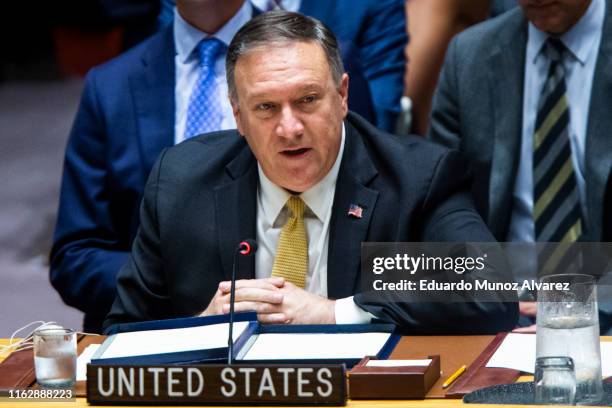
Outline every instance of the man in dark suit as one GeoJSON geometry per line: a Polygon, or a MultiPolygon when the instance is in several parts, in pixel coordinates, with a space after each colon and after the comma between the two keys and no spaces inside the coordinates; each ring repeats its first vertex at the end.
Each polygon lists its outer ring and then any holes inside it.
{"type": "MultiPolygon", "coordinates": [[[[532,0],[518,0],[521,7],[467,30],[456,37],[449,47],[433,105],[430,138],[449,147],[458,148],[470,157],[474,174],[473,191],[477,208],[498,240],[518,242],[543,242],[610,241],[612,233],[610,174],[612,167],[612,140],[609,136],[612,120],[609,113],[612,94],[609,84],[612,79],[612,11],[606,0],[563,0],[545,4],[532,0]]],[[[605,306],[602,315],[602,332],[611,323],[605,306]]],[[[534,307],[526,303],[522,306],[527,315],[535,315],[534,307]]]]}
{"type": "MultiPolygon", "coordinates": [[[[258,11],[243,0],[209,0],[205,2],[179,1],[173,23],[145,42],[106,64],[95,68],[88,74],[81,102],[67,146],[58,217],[51,257],[51,281],[66,303],[85,312],[84,327],[86,331],[98,332],[115,296],[116,275],[126,260],[138,226],[138,209],[147,177],[154,162],[161,150],[196,134],[235,127],[225,83],[225,50],[236,31],[258,11]],[[203,59],[213,48],[200,47],[207,43],[215,43],[220,46],[209,64],[216,78],[216,88],[211,89],[204,83],[205,94],[195,98],[203,59]],[[217,119],[206,122],[189,117],[191,106],[211,106],[219,108],[209,113],[217,119]]],[[[369,118],[374,119],[370,90],[352,54],[347,53],[346,62],[353,79],[350,86],[354,96],[351,108],[369,118]]]]}
{"type": "Polygon", "coordinates": [[[447,333],[452,332],[491,333],[512,328],[516,318],[516,304],[474,302],[461,304],[389,303],[366,298],[359,294],[360,244],[369,241],[488,241],[493,239],[472,205],[461,155],[413,137],[399,138],[383,133],[355,114],[348,112],[348,76],[344,72],[334,35],[316,19],[282,11],[262,14],[245,25],[233,39],[228,51],[227,70],[229,93],[238,130],[200,136],[164,151],[153,168],[144,194],[140,226],[129,261],[119,274],[117,298],[105,323],[106,328],[118,323],[204,314],[211,315],[228,312],[229,283],[234,249],[243,238],[256,237],[260,250],[239,266],[235,310],[256,310],[259,320],[266,323],[368,323],[373,317],[399,324],[409,332],[447,333]]]}

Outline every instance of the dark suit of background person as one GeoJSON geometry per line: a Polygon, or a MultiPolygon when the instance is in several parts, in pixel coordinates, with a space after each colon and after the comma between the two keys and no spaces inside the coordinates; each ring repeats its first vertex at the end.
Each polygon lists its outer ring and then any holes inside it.
{"type": "MultiPolygon", "coordinates": [[[[152,171],[146,188],[141,215],[141,226],[129,261],[119,274],[117,298],[105,323],[107,330],[112,324],[195,315],[206,308],[220,282],[230,278],[234,248],[241,239],[256,236],[256,208],[258,177],[257,162],[245,140],[234,130],[197,137],[164,151],[152,171]],[[214,158],[204,162],[203,157],[214,158]]],[[[345,121],[346,141],[337,181],[330,228],[327,282],[329,299],[345,298],[360,291],[360,243],[370,241],[491,241],[492,237],[472,205],[464,160],[458,154],[415,137],[395,138],[375,128],[357,115],[350,113],[345,121]],[[363,218],[352,218],[346,214],[351,203],[357,203],[364,208],[363,218]]],[[[395,322],[412,333],[494,333],[511,329],[517,320],[516,304],[487,303],[434,305],[422,303],[406,305],[366,302],[355,295],[355,303],[383,320],[395,322]]],[[[238,279],[253,279],[255,275],[254,256],[238,268],[238,279]]]]}
{"type": "MultiPolygon", "coordinates": [[[[139,224],[138,211],[147,177],[161,149],[175,144],[175,40],[171,24],[146,41],[110,62],[93,69],[87,76],[80,104],[67,145],[58,217],[51,256],[51,281],[66,303],[85,312],[84,329],[90,332],[98,332],[115,296],[116,275],[126,260],[139,224]]],[[[346,67],[351,74],[351,108],[373,120],[373,102],[367,84],[354,61],[345,61],[346,67]]]]}
{"type": "MultiPolygon", "coordinates": [[[[525,65],[528,23],[521,9],[517,9],[467,30],[456,37],[449,47],[433,105],[429,135],[431,139],[447,146],[460,149],[469,157],[474,176],[472,187],[476,207],[498,241],[508,241],[515,198],[513,194],[520,164],[522,130],[525,65]]],[[[612,241],[612,205],[611,199],[612,140],[610,133],[612,122],[610,111],[612,104],[612,6],[606,1],[603,29],[594,72],[588,115],[583,171],[586,189],[587,226],[581,241],[612,241]]],[[[603,333],[611,323],[609,306],[600,301],[600,321],[603,333]]]]}
{"type": "MultiPolygon", "coordinates": [[[[407,41],[404,1],[400,0],[283,0],[259,0],[252,2],[266,11],[278,2],[284,10],[297,12],[320,20],[331,29],[338,40],[346,69],[352,81],[358,80],[367,82],[374,102],[372,114],[364,115],[365,109],[356,109],[354,92],[351,97],[351,109],[365,117],[379,128],[393,133],[400,110],[400,101],[404,88],[404,77],[406,65],[405,49],[407,41]]],[[[162,7],[159,18],[160,27],[172,22],[174,0],[162,0],[162,7]]]]}

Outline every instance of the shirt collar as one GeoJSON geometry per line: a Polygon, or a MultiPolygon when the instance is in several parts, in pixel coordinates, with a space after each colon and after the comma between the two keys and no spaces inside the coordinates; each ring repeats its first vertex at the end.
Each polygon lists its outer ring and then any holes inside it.
{"type": "MultiPolygon", "coordinates": [[[[587,59],[596,43],[597,37],[603,28],[606,4],[604,0],[592,0],[586,12],[574,26],[560,37],[560,39],[574,57],[581,65],[585,64],[587,59]]],[[[534,63],[540,54],[549,35],[539,30],[531,23],[528,24],[528,45],[527,54],[534,63]]]]}
{"type": "MultiPolygon", "coordinates": [[[[343,154],[345,142],[345,128],[343,122],[342,129],[341,144],[335,161],[332,167],[326,176],[317,184],[301,194],[300,196],[307,206],[320,221],[324,222],[332,206],[336,183],[338,176],[343,154]]],[[[272,226],[280,214],[290,196],[289,192],[275,184],[267,178],[259,164],[258,163],[260,195],[265,221],[272,226]]]]}
{"type": "Polygon", "coordinates": [[[244,1],[244,3],[238,11],[220,30],[213,34],[208,34],[201,31],[184,20],[175,7],[174,18],[174,34],[176,50],[181,62],[185,63],[190,57],[195,49],[202,39],[213,37],[218,39],[228,46],[233,37],[242,26],[251,19],[253,11],[252,6],[249,1],[244,1]]]}

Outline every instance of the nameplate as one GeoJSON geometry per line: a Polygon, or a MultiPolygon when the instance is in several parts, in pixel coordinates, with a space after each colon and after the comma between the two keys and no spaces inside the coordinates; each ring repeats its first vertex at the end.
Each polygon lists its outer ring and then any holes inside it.
{"type": "Polygon", "coordinates": [[[189,365],[162,365],[148,366],[126,365],[96,365],[88,364],[87,369],[87,402],[93,405],[127,404],[170,405],[176,404],[189,405],[247,405],[263,403],[270,405],[330,405],[339,406],[346,405],[346,378],[344,365],[189,365]]]}

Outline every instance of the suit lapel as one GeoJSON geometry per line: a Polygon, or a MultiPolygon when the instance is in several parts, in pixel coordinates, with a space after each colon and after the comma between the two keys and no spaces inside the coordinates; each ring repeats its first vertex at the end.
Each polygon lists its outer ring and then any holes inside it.
{"type": "Polygon", "coordinates": [[[360,269],[361,243],[365,241],[378,196],[378,191],[368,188],[367,184],[377,175],[377,171],[370,159],[358,131],[345,120],[346,132],[345,147],[337,182],[330,224],[328,258],[327,280],[328,284],[328,297],[334,299],[350,296],[354,293],[358,282],[358,274],[360,269]],[[351,203],[360,206],[363,210],[361,218],[347,215],[351,203]]]}
{"type": "Polygon", "coordinates": [[[612,99],[612,41],[610,37],[612,33],[612,9],[607,5],[600,47],[597,59],[592,87],[587,129],[585,153],[585,164],[586,170],[585,178],[587,187],[588,235],[589,240],[599,241],[602,237],[602,231],[605,191],[612,166],[612,137],[610,137],[610,129],[612,129],[612,117],[609,110],[609,104],[612,99]]]}
{"type": "Polygon", "coordinates": [[[494,130],[494,139],[491,164],[491,174],[489,188],[489,196],[488,223],[493,233],[497,239],[503,240],[507,233],[507,227],[512,207],[512,192],[514,187],[520,152],[522,133],[522,115],[526,42],[526,23],[520,13],[520,20],[499,34],[500,44],[487,60],[489,76],[489,87],[492,91],[492,103],[494,130]]]}
{"type": "Polygon", "coordinates": [[[139,145],[144,173],[148,174],[159,154],[162,149],[174,144],[175,104],[174,90],[175,80],[175,67],[174,62],[175,50],[172,25],[166,28],[150,43],[142,60],[143,67],[141,73],[130,78],[130,84],[132,89],[138,126],[139,145]]]}
{"type": "MultiPolygon", "coordinates": [[[[227,280],[231,277],[234,251],[241,241],[248,238],[256,239],[256,204],[258,177],[256,161],[246,143],[244,147],[237,156],[226,168],[229,182],[223,184],[215,189],[215,203],[218,240],[224,273],[227,280]]],[[[237,272],[237,279],[255,279],[255,256],[246,257],[241,258],[237,272]]]]}

